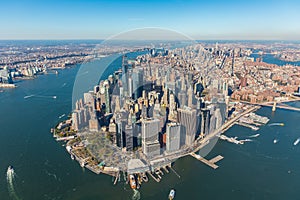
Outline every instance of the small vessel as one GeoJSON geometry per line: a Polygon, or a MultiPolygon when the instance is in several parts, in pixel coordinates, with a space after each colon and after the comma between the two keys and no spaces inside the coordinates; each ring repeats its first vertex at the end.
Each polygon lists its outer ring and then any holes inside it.
{"type": "Polygon", "coordinates": [[[293,144],[295,146],[300,142],[300,138],[299,138],[296,140],[295,141],[293,144]]]}
{"type": "Polygon", "coordinates": [[[169,200],[173,200],[175,196],[175,190],[173,189],[171,189],[169,195],[169,200]]]}
{"type": "Polygon", "coordinates": [[[71,154],[71,159],[74,160],[75,158],[73,154],[71,154]]]}
{"type": "Polygon", "coordinates": [[[136,179],[135,181],[135,176],[131,174],[129,176],[130,187],[133,189],[136,189],[137,188],[136,179]]]}
{"type": "Polygon", "coordinates": [[[269,126],[284,126],[286,124],[282,123],[273,123],[269,124],[269,126]]]}
{"type": "Polygon", "coordinates": [[[13,180],[14,176],[15,175],[14,170],[12,166],[9,166],[7,170],[7,174],[6,172],[7,178],[9,180],[13,180]]]}
{"type": "Polygon", "coordinates": [[[274,139],[273,142],[275,145],[279,140],[278,139],[274,139]]]}
{"type": "Polygon", "coordinates": [[[56,97],[58,96],[53,96],[54,99],[58,98],[56,97]]]}
{"type": "Polygon", "coordinates": [[[14,174],[14,170],[12,166],[9,166],[7,170],[7,174],[14,174]]]}

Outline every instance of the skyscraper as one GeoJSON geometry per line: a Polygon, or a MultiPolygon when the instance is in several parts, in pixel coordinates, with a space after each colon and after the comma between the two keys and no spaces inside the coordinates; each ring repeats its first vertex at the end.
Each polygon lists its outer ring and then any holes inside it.
{"type": "Polygon", "coordinates": [[[133,149],[133,126],[129,124],[128,123],[125,127],[125,131],[126,143],[126,151],[132,151],[133,149]]]}
{"type": "Polygon", "coordinates": [[[142,145],[143,153],[148,157],[152,157],[156,156],[160,154],[160,144],[158,140],[159,130],[159,120],[157,119],[144,119],[142,122],[142,145]]]}
{"type": "Polygon", "coordinates": [[[190,145],[194,142],[197,128],[197,124],[196,111],[195,109],[190,109],[186,108],[186,109],[179,108],[178,111],[178,121],[185,129],[185,137],[186,135],[185,143],[186,145],[190,145]]]}
{"type": "Polygon", "coordinates": [[[180,143],[182,132],[181,125],[176,123],[168,123],[166,127],[166,150],[167,152],[171,152],[176,151],[180,149],[180,147],[181,141],[180,143]]]}

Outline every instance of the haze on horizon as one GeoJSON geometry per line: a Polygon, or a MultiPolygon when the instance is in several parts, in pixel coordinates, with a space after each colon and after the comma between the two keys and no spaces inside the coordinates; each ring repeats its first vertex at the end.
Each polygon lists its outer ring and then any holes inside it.
{"type": "Polygon", "coordinates": [[[24,1],[18,0],[0,2],[0,40],[17,39],[105,39],[122,32],[145,27],[152,27],[173,30],[198,40],[212,40],[216,39],[221,40],[229,40],[233,39],[240,40],[300,40],[300,24],[297,19],[300,19],[300,2],[293,0],[281,1],[283,0],[271,0],[261,1],[257,0],[241,2],[237,0],[221,1],[223,0],[202,1],[192,0],[188,1],[174,0],[166,1],[162,2],[158,0],[146,1],[129,0],[129,1],[114,0],[110,1],[106,0],[79,0],[75,1],[67,0],[62,1],[56,0],[47,0],[43,1],[31,0],[24,1]]]}

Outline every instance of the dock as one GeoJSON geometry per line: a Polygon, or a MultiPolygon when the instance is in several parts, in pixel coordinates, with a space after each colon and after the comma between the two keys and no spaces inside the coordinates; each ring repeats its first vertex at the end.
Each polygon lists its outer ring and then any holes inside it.
{"type": "Polygon", "coordinates": [[[16,85],[15,84],[1,83],[0,84],[0,88],[16,88],[16,85]]]}
{"type": "Polygon", "coordinates": [[[220,155],[216,156],[216,157],[210,160],[208,160],[193,152],[192,152],[189,154],[198,160],[204,163],[214,169],[217,169],[219,166],[215,164],[217,162],[223,159],[224,157],[220,155]]]}
{"type": "Polygon", "coordinates": [[[259,128],[253,125],[245,123],[246,122],[236,122],[237,125],[243,126],[249,128],[250,128],[255,131],[259,130],[259,128]]]}
{"type": "Polygon", "coordinates": [[[221,139],[232,143],[239,144],[244,144],[244,142],[242,141],[240,141],[236,139],[238,137],[232,138],[234,137],[228,137],[225,135],[219,135],[221,136],[217,136],[221,139]]]}
{"type": "Polygon", "coordinates": [[[152,173],[153,172],[147,172],[156,182],[160,182],[160,179],[155,177],[152,173]]]}
{"type": "Polygon", "coordinates": [[[70,136],[66,137],[60,137],[55,140],[57,141],[63,141],[70,140],[75,138],[75,136],[70,136]]]}

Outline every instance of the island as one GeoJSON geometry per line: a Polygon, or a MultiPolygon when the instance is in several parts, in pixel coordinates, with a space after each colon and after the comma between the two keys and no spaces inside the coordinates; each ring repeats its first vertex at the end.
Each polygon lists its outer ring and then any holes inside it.
{"type": "Polygon", "coordinates": [[[210,160],[206,160],[203,155],[197,154],[200,149],[214,147],[212,140],[217,137],[223,140],[240,145],[248,141],[222,135],[225,131],[235,124],[241,125],[257,131],[259,127],[268,123],[269,119],[253,113],[262,106],[271,106],[275,112],[276,108],[292,109],[287,105],[280,105],[284,102],[299,100],[293,93],[297,90],[300,83],[300,76],[299,69],[294,66],[286,66],[282,67],[251,58],[249,49],[236,48],[236,44],[228,44],[205,45],[196,43],[185,47],[172,49],[158,48],[151,48],[148,52],[133,59],[129,59],[125,53],[122,57],[120,68],[94,86],[93,90],[83,94],[83,98],[76,100],[75,108],[66,120],[59,123],[52,131],[58,141],[66,141],[66,148],[72,159],[76,159],[82,167],[86,167],[97,174],[104,173],[115,177],[115,184],[122,175],[134,190],[143,182],[147,182],[149,176],[159,183],[163,174],[172,171],[178,175],[172,166],[176,159],[186,156],[192,156],[214,169],[219,167],[215,164],[224,157],[220,155],[210,160]],[[283,74],[295,73],[292,80],[283,74]]]}

